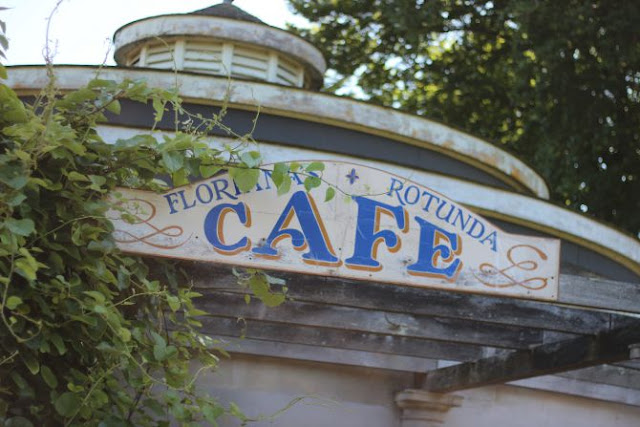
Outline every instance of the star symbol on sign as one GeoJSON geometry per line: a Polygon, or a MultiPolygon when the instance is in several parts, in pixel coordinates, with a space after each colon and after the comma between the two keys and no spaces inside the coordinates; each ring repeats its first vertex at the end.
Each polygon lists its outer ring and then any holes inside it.
{"type": "Polygon", "coordinates": [[[359,176],[356,173],[355,168],[352,168],[352,169],[349,174],[346,175],[346,179],[347,177],[351,185],[353,185],[358,178],[359,180],[359,176]]]}

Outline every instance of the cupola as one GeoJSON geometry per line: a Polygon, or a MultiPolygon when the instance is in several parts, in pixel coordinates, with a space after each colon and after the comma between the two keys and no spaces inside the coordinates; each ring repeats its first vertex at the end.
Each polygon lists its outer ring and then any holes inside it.
{"type": "Polygon", "coordinates": [[[283,85],[315,90],[321,88],[326,64],[324,57],[317,48],[302,38],[289,32],[267,25],[259,19],[232,4],[232,0],[226,0],[221,3],[186,14],[175,14],[155,16],[131,22],[117,30],[114,37],[116,63],[120,66],[167,69],[270,82],[283,85]]]}

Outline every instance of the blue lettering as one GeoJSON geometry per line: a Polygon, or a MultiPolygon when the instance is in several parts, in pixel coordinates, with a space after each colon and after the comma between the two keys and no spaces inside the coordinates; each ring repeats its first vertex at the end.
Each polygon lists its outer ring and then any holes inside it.
{"type": "Polygon", "coordinates": [[[431,203],[434,199],[438,201],[436,202],[437,204],[440,200],[439,197],[436,196],[426,191],[423,191],[423,196],[427,195],[428,197],[428,199],[424,207],[423,208],[424,211],[429,212],[430,207],[431,203]]]}
{"type": "Polygon", "coordinates": [[[279,251],[274,247],[283,239],[290,238],[294,249],[301,251],[308,248],[310,250],[302,255],[303,261],[312,264],[337,266],[341,262],[336,256],[330,242],[323,223],[319,215],[313,198],[305,191],[298,191],[293,194],[284,209],[266,240],[264,245],[253,248],[252,252],[263,257],[280,258],[279,251]],[[297,217],[301,230],[288,228],[294,216],[297,217]]]}
{"type": "Polygon", "coordinates": [[[202,204],[206,204],[210,203],[213,199],[213,192],[210,187],[206,184],[203,183],[198,185],[195,190],[197,200],[202,204]],[[201,193],[201,189],[205,189],[206,190],[205,194],[208,195],[206,199],[203,198],[201,193]]]}
{"type": "Polygon", "coordinates": [[[179,212],[175,209],[174,205],[178,203],[178,202],[179,201],[172,198],[178,195],[174,192],[163,196],[167,201],[169,206],[170,212],[168,213],[173,214],[179,212]]]}
{"type": "Polygon", "coordinates": [[[178,191],[178,195],[179,194],[183,204],[183,210],[186,210],[191,208],[195,206],[196,205],[196,201],[194,200],[190,206],[187,202],[185,195],[185,190],[182,190],[178,191]]]}
{"type": "Polygon", "coordinates": [[[397,199],[399,203],[400,203],[403,207],[405,203],[404,203],[400,194],[400,189],[401,191],[404,185],[403,182],[395,178],[391,178],[391,183],[387,196],[392,197],[392,193],[395,193],[397,199]]]}
{"type": "Polygon", "coordinates": [[[213,246],[214,250],[224,255],[233,255],[249,249],[251,243],[247,237],[244,237],[234,244],[229,245],[225,243],[223,231],[224,217],[231,212],[235,212],[242,224],[250,228],[251,222],[250,210],[243,202],[236,204],[225,203],[217,205],[211,209],[205,218],[204,223],[204,230],[206,238],[213,246]]]}
{"type": "Polygon", "coordinates": [[[410,205],[415,205],[418,201],[420,197],[420,192],[419,188],[414,185],[409,185],[406,189],[404,193],[404,198],[406,203],[410,205]],[[415,190],[415,196],[413,197],[413,201],[408,200],[410,199],[409,193],[411,190],[415,190]]]}
{"type": "Polygon", "coordinates": [[[224,178],[219,178],[221,179],[212,180],[211,183],[213,184],[216,195],[216,198],[218,201],[222,199],[221,193],[222,194],[233,200],[237,200],[237,197],[234,196],[226,191],[229,186],[229,182],[224,178]],[[221,184],[222,188],[221,187],[220,189],[218,184],[221,184]]]}
{"type": "Polygon", "coordinates": [[[488,235],[479,242],[482,244],[486,243],[484,242],[489,242],[491,246],[492,251],[497,252],[497,236],[496,231],[494,231],[488,235]]]}
{"type": "Polygon", "coordinates": [[[457,234],[449,232],[419,217],[414,217],[420,226],[419,254],[417,262],[407,267],[408,273],[412,275],[442,278],[450,282],[454,282],[462,266],[461,260],[455,256],[462,251],[462,243],[460,238],[457,234]],[[443,263],[448,263],[447,267],[438,267],[438,261],[440,258],[443,263]],[[445,242],[439,243],[444,240],[445,242]]]}
{"type": "Polygon", "coordinates": [[[377,271],[382,269],[381,264],[376,260],[377,254],[377,249],[380,243],[384,242],[391,253],[400,250],[401,242],[396,233],[389,230],[380,230],[380,217],[381,213],[385,213],[391,216],[396,222],[397,226],[405,232],[409,231],[408,230],[407,212],[400,206],[393,206],[380,202],[359,196],[353,198],[358,204],[358,214],[355,235],[355,239],[354,254],[344,262],[348,268],[364,270],[377,271]]]}

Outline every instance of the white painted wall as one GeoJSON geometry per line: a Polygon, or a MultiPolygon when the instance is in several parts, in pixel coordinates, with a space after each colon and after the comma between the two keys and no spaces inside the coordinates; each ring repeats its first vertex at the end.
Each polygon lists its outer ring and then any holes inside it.
{"type": "Polygon", "coordinates": [[[453,426],[496,427],[500,426],[517,427],[545,427],[549,426],[576,427],[635,427],[640,425],[640,408],[636,407],[564,395],[509,386],[494,386],[457,393],[465,397],[462,406],[451,410],[447,415],[445,426],[453,426]]]}
{"type": "MultiPolygon", "coordinates": [[[[232,359],[222,360],[219,372],[202,378],[201,384],[224,402],[234,401],[249,415],[270,414],[285,406],[293,399],[307,396],[305,400],[291,408],[274,420],[265,420],[252,426],[302,427],[400,427],[400,413],[393,402],[394,393],[413,386],[413,375],[409,373],[262,357],[233,354],[232,359]]],[[[640,425],[640,407],[631,406],[511,386],[493,386],[456,393],[464,397],[461,407],[450,410],[446,415],[444,426],[453,427],[634,427],[640,425]]],[[[220,425],[225,427],[238,426],[237,422],[227,420],[220,425]]]]}
{"type": "MultiPolygon", "coordinates": [[[[200,386],[207,388],[213,396],[218,396],[222,402],[236,402],[248,416],[268,415],[278,411],[294,399],[304,397],[302,401],[287,410],[275,420],[267,420],[249,425],[257,427],[275,426],[286,427],[400,427],[399,421],[400,413],[393,402],[394,393],[411,385],[414,377],[411,373],[334,365],[234,354],[231,359],[223,360],[217,373],[201,378],[200,386]]],[[[220,423],[221,427],[240,426],[235,420],[228,419],[220,423]]]]}

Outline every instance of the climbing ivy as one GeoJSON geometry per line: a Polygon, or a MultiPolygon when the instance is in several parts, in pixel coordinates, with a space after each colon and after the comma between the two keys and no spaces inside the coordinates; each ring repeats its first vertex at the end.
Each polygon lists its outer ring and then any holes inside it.
{"type": "MultiPolygon", "coordinates": [[[[214,339],[200,332],[199,316],[207,314],[196,307],[195,300],[201,295],[189,287],[189,280],[176,262],[126,255],[116,248],[112,235],[113,228],[105,213],[114,207],[109,201],[117,186],[160,191],[187,183],[194,177],[207,178],[226,168],[242,191],[255,187],[262,158],[249,136],[238,136],[239,144],[223,149],[211,149],[203,135],[216,126],[222,127],[220,116],[198,117],[202,127],[181,129],[179,121],[188,116],[176,91],[151,88],[141,81],[113,81],[97,78],[83,88],[63,94],[56,90],[54,70],[48,66],[51,81],[41,94],[25,103],[6,84],[0,84],[0,424],[8,426],[75,425],[167,425],[172,421],[184,425],[214,424],[224,413],[236,417],[243,423],[251,421],[235,404],[225,408],[194,386],[200,373],[215,367],[224,351],[214,339]],[[159,139],[152,131],[111,143],[104,142],[96,128],[111,114],[119,114],[123,98],[152,105],[157,124],[168,110],[176,112],[176,131],[159,139]]],[[[240,281],[268,305],[282,304],[286,296],[271,289],[275,281],[258,271],[239,272],[240,281]]],[[[289,171],[308,171],[306,187],[310,190],[320,184],[317,174],[324,166],[313,163],[305,167],[298,164],[277,164],[273,176],[280,195],[288,191],[291,183],[289,171]]],[[[1,54],[7,41],[0,37],[1,54]]]]}

